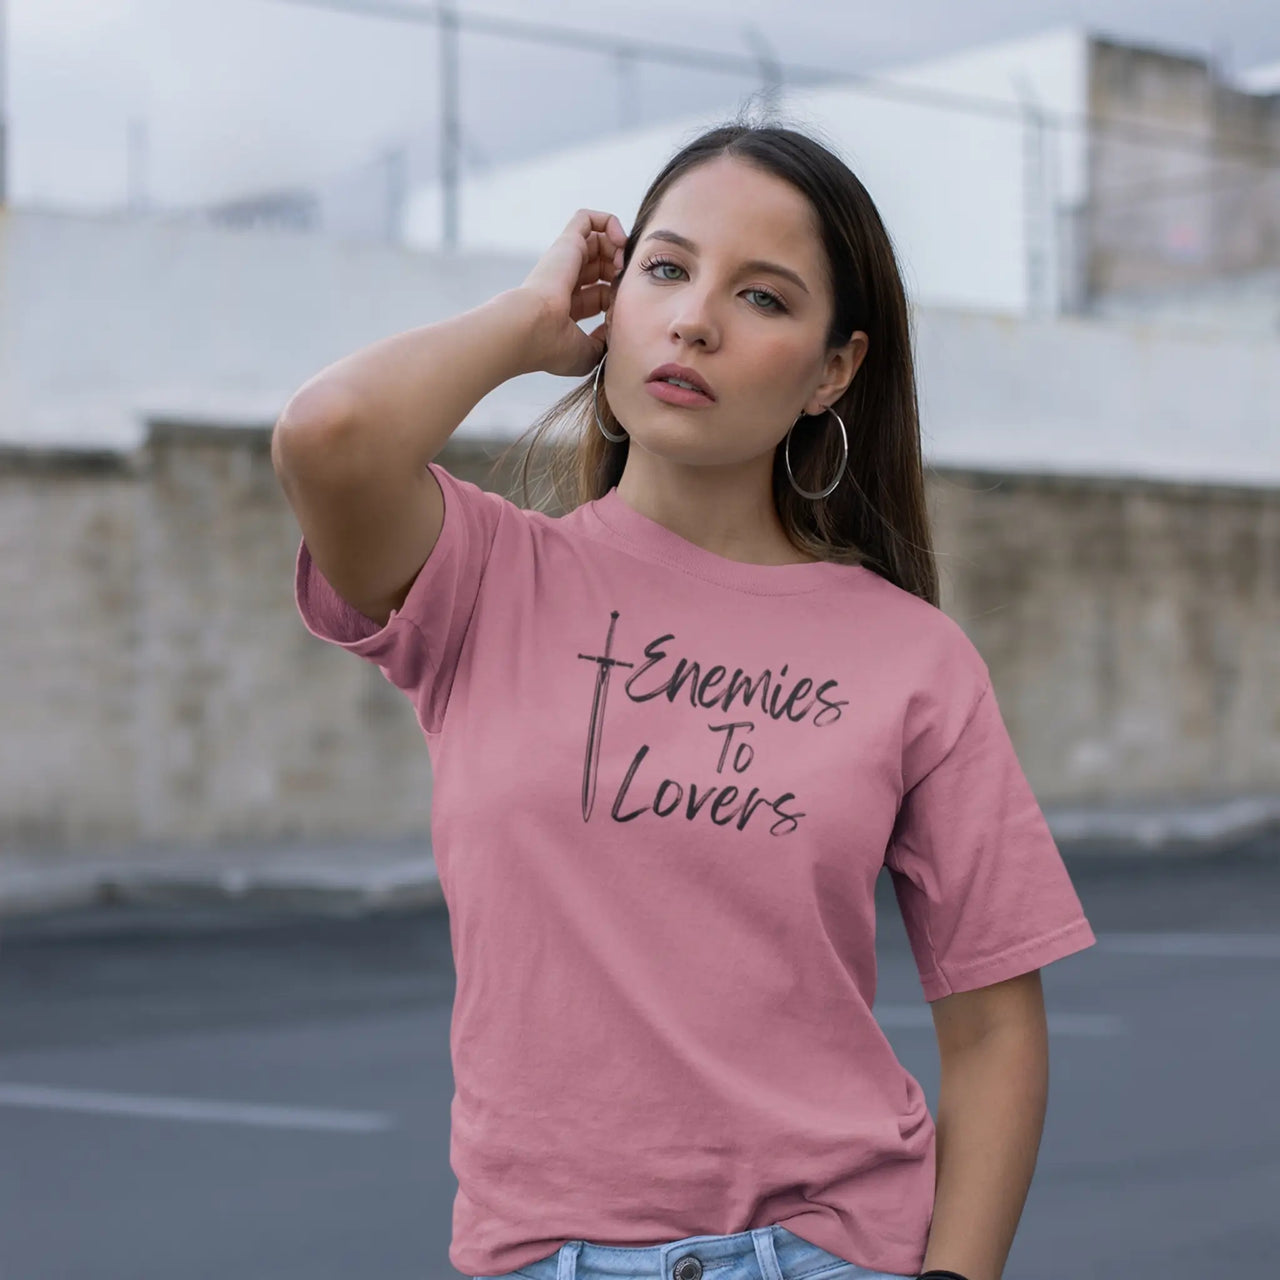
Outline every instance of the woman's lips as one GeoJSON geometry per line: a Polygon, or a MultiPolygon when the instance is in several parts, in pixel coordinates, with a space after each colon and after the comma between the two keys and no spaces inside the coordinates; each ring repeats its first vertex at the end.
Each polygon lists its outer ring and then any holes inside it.
{"type": "Polygon", "coordinates": [[[645,383],[647,390],[656,398],[670,404],[682,407],[709,407],[716,402],[701,392],[682,387],[660,380],[654,380],[645,383]]]}

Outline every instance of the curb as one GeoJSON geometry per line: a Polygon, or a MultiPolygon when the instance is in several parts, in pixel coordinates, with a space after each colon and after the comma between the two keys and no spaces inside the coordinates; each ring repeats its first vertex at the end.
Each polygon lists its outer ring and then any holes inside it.
{"type": "MultiPolygon", "coordinates": [[[[0,920],[112,907],[237,907],[306,914],[357,915],[441,905],[444,901],[434,857],[421,851],[426,840],[416,838],[397,842],[339,846],[296,846],[234,851],[213,846],[200,851],[129,851],[114,858],[74,861],[75,853],[30,851],[0,856],[0,920]]],[[[1224,854],[1254,841],[1280,835],[1280,795],[1238,798],[1216,803],[1165,807],[1044,807],[1045,817],[1067,864],[1084,867],[1109,861],[1148,863],[1224,854]]]]}
{"type": "Polygon", "coordinates": [[[1044,812],[1051,831],[1062,848],[1064,861],[1104,856],[1161,858],[1216,855],[1257,839],[1280,834],[1280,795],[1237,796],[1219,801],[1167,806],[1044,806],[1044,812]]]}
{"type": "Polygon", "coordinates": [[[176,854],[168,866],[152,859],[139,863],[123,859],[52,867],[38,865],[30,852],[20,859],[0,858],[0,919],[113,907],[191,907],[228,906],[302,913],[347,915],[432,906],[444,901],[433,857],[371,859],[367,848],[349,856],[295,850],[269,852],[254,859],[194,861],[186,851],[176,854]]]}

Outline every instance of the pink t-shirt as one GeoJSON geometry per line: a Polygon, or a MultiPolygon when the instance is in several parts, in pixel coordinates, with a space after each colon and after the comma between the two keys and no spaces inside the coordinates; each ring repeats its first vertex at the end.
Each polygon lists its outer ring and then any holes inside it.
{"type": "Polygon", "coordinates": [[[340,599],[299,545],[295,600],[309,631],[370,661],[412,701],[433,763],[432,846],[450,919],[457,984],[452,1020],[451,1164],[458,1181],[449,1261],[467,1276],[497,1276],[550,1254],[569,1239],[636,1247],[775,1224],[865,1268],[913,1275],[922,1264],[935,1190],[935,1127],[920,1085],[898,1060],[871,1011],[876,990],[874,883],[887,862],[926,1000],[1006,980],[1089,947],[1096,939],[1007,735],[984,661],[957,621],[867,569],[820,562],[768,567],[733,561],[703,549],[629,507],[615,489],[559,518],[524,509],[431,463],[446,500],[442,535],[402,606],[381,628],[340,599]]]}

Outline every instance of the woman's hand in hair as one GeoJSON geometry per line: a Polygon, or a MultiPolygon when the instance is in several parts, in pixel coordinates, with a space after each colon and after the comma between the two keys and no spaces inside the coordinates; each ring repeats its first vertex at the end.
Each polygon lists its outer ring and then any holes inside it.
{"type": "Polygon", "coordinates": [[[604,321],[586,334],[577,322],[608,311],[612,298],[613,283],[621,270],[627,237],[617,216],[597,210],[579,209],[528,275],[520,288],[535,295],[543,305],[537,338],[539,346],[538,368],[562,376],[582,376],[594,370],[605,352],[604,321]]]}

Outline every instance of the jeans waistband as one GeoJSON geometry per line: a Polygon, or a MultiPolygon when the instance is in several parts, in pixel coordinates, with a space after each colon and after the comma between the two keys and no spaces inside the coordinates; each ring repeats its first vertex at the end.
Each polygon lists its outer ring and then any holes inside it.
{"type": "Polygon", "coordinates": [[[843,1261],[776,1224],[728,1235],[698,1235],[652,1246],[632,1248],[602,1245],[582,1240],[569,1240],[551,1255],[520,1267],[518,1273],[534,1280],[595,1280],[612,1276],[624,1280],[699,1280],[707,1274],[754,1257],[764,1280],[798,1280],[807,1273],[823,1271],[843,1261]],[[692,1255],[698,1265],[688,1263],[678,1268],[682,1260],[692,1255]]]}

